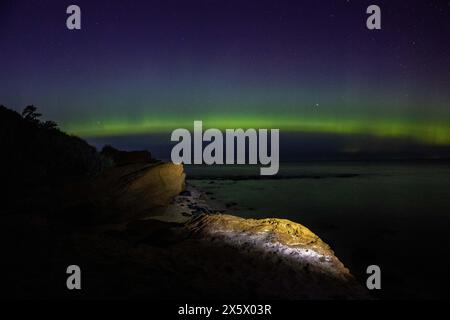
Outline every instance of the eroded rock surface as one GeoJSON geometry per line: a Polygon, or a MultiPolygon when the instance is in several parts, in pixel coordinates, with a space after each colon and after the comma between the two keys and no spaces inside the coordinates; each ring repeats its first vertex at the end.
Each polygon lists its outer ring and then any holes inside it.
{"type": "MultiPolygon", "coordinates": [[[[186,228],[193,234],[201,239],[222,245],[231,247],[238,252],[256,262],[254,271],[249,273],[249,277],[259,278],[260,293],[264,297],[277,298],[276,293],[287,299],[298,298],[361,298],[367,293],[358,285],[350,273],[334,254],[328,245],[306,227],[285,219],[245,219],[230,215],[222,214],[216,215],[203,215],[196,218],[186,224],[186,228]],[[266,278],[259,272],[269,267],[270,277],[266,278]]],[[[227,263],[225,258],[223,263],[227,263]]]]}
{"type": "Polygon", "coordinates": [[[66,201],[68,208],[76,214],[84,213],[82,218],[96,223],[113,223],[126,221],[168,205],[170,201],[184,189],[185,177],[183,166],[170,163],[137,163],[110,168],[91,181],[72,186],[64,193],[69,196],[66,201]]]}

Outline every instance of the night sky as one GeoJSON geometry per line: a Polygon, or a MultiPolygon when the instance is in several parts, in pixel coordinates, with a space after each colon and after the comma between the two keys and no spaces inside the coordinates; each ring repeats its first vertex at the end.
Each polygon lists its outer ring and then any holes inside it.
{"type": "Polygon", "coordinates": [[[231,128],[279,128],[283,131],[331,136],[372,136],[382,139],[409,139],[425,145],[450,145],[450,1],[386,1],[326,0],[282,1],[196,1],[44,1],[0,1],[0,104],[19,111],[29,104],[35,104],[46,118],[57,121],[63,130],[85,137],[103,137],[169,132],[178,127],[192,128],[193,120],[203,120],[206,127],[231,128]],[[66,28],[66,7],[71,4],[80,5],[82,13],[82,30],[72,32],[66,28]],[[371,4],[380,5],[382,12],[382,30],[371,31],[366,28],[366,7],[371,4]]]}

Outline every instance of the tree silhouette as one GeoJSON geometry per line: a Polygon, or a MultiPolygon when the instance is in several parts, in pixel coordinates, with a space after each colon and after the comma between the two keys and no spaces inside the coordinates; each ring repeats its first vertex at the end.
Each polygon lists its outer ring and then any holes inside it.
{"type": "Polygon", "coordinates": [[[28,105],[30,106],[25,107],[23,111],[22,112],[22,117],[26,120],[35,123],[39,123],[39,117],[41,117],[43,115],[37,112],[37,108],[33,105],[28,105]]]}
{"type": "Polygon", "coordinates": [[[37,112],[37,108],[33,105],[28,105],[30,106],[25,107],[23,111],[22,112],[22,117],[26,120],[32,123],[36,124],[41,128],[50,130],[51,129],[57,129],[58,127],[57,123],[53,121],[46,121],[44,122],[39,119],[42,115],[41,113],[37,112]]]}
{"type": "Polygon", "coordinates": [[[58,128],[58,124],[56,122],[52,121],[44,121],[46,122],[41,123],[41,127],[45,129],[56,129],[58,128]]]}

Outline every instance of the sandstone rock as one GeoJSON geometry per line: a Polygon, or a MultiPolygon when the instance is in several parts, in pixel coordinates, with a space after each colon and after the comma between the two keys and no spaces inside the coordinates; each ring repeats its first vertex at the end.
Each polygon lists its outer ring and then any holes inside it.
{"type": "Polygon", "coordinates": [[[66,193],[71,198],[67,201],[76,215],[83,211],[85,218],[97,223],[114,223],[128,220],[143,214],[150,214],[155,208],[166,206],[172,198],[179,194],[184,189],[185,177],[183,166],[170,163],[157,163],[147,164],[133,164],[110,168],[90,182],[74,186],[66,193]]]}
{"type": "MultiPolygon", "coordinates": [[[[308,298],[367,298],[367,293],[355,280],[348,270],[338,259],[328,245],[306,227],[285,219],[245,219],[230,215],[222,214],[215,215],[203,215],[195,218],[186,224],[186,228],[194,235],[205,241],[229,246],[244,256],[254,261],[256,268],[248,275],[248,279],[254,278],[254,282],[258,284],[258,294],[265,298],[285,298],[289,299],[308,298]],[[265,271],[270,275],[266,280],[261,273],[265,271]]],[[[229,262],[236,267],[240,262],[229,262]]]]}

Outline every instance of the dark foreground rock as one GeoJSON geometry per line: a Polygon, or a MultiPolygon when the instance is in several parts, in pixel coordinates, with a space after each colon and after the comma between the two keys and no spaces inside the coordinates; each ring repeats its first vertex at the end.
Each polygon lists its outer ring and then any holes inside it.
{"type": "Polygon", "coordinates": [[[140,298],[163,299],[345,299],[367,298],[366,294],[326,244],[305,227],[286,220],[272,219],[248,220],[226,215],[202,215],[184,224],[164,222],[152,219],[136,220],[125,225],[102,227],[58,235],[58,246],[54,246],[49,254],[46,267],[33,281],[25,281],[31,274],[16,280],[18,292],[27,296],[81,298],[140,298]],[[83,289],[79,292],[71,292],[65,289],[65,268],[70,264],[79,264],[83,273],[83,289]]]}

